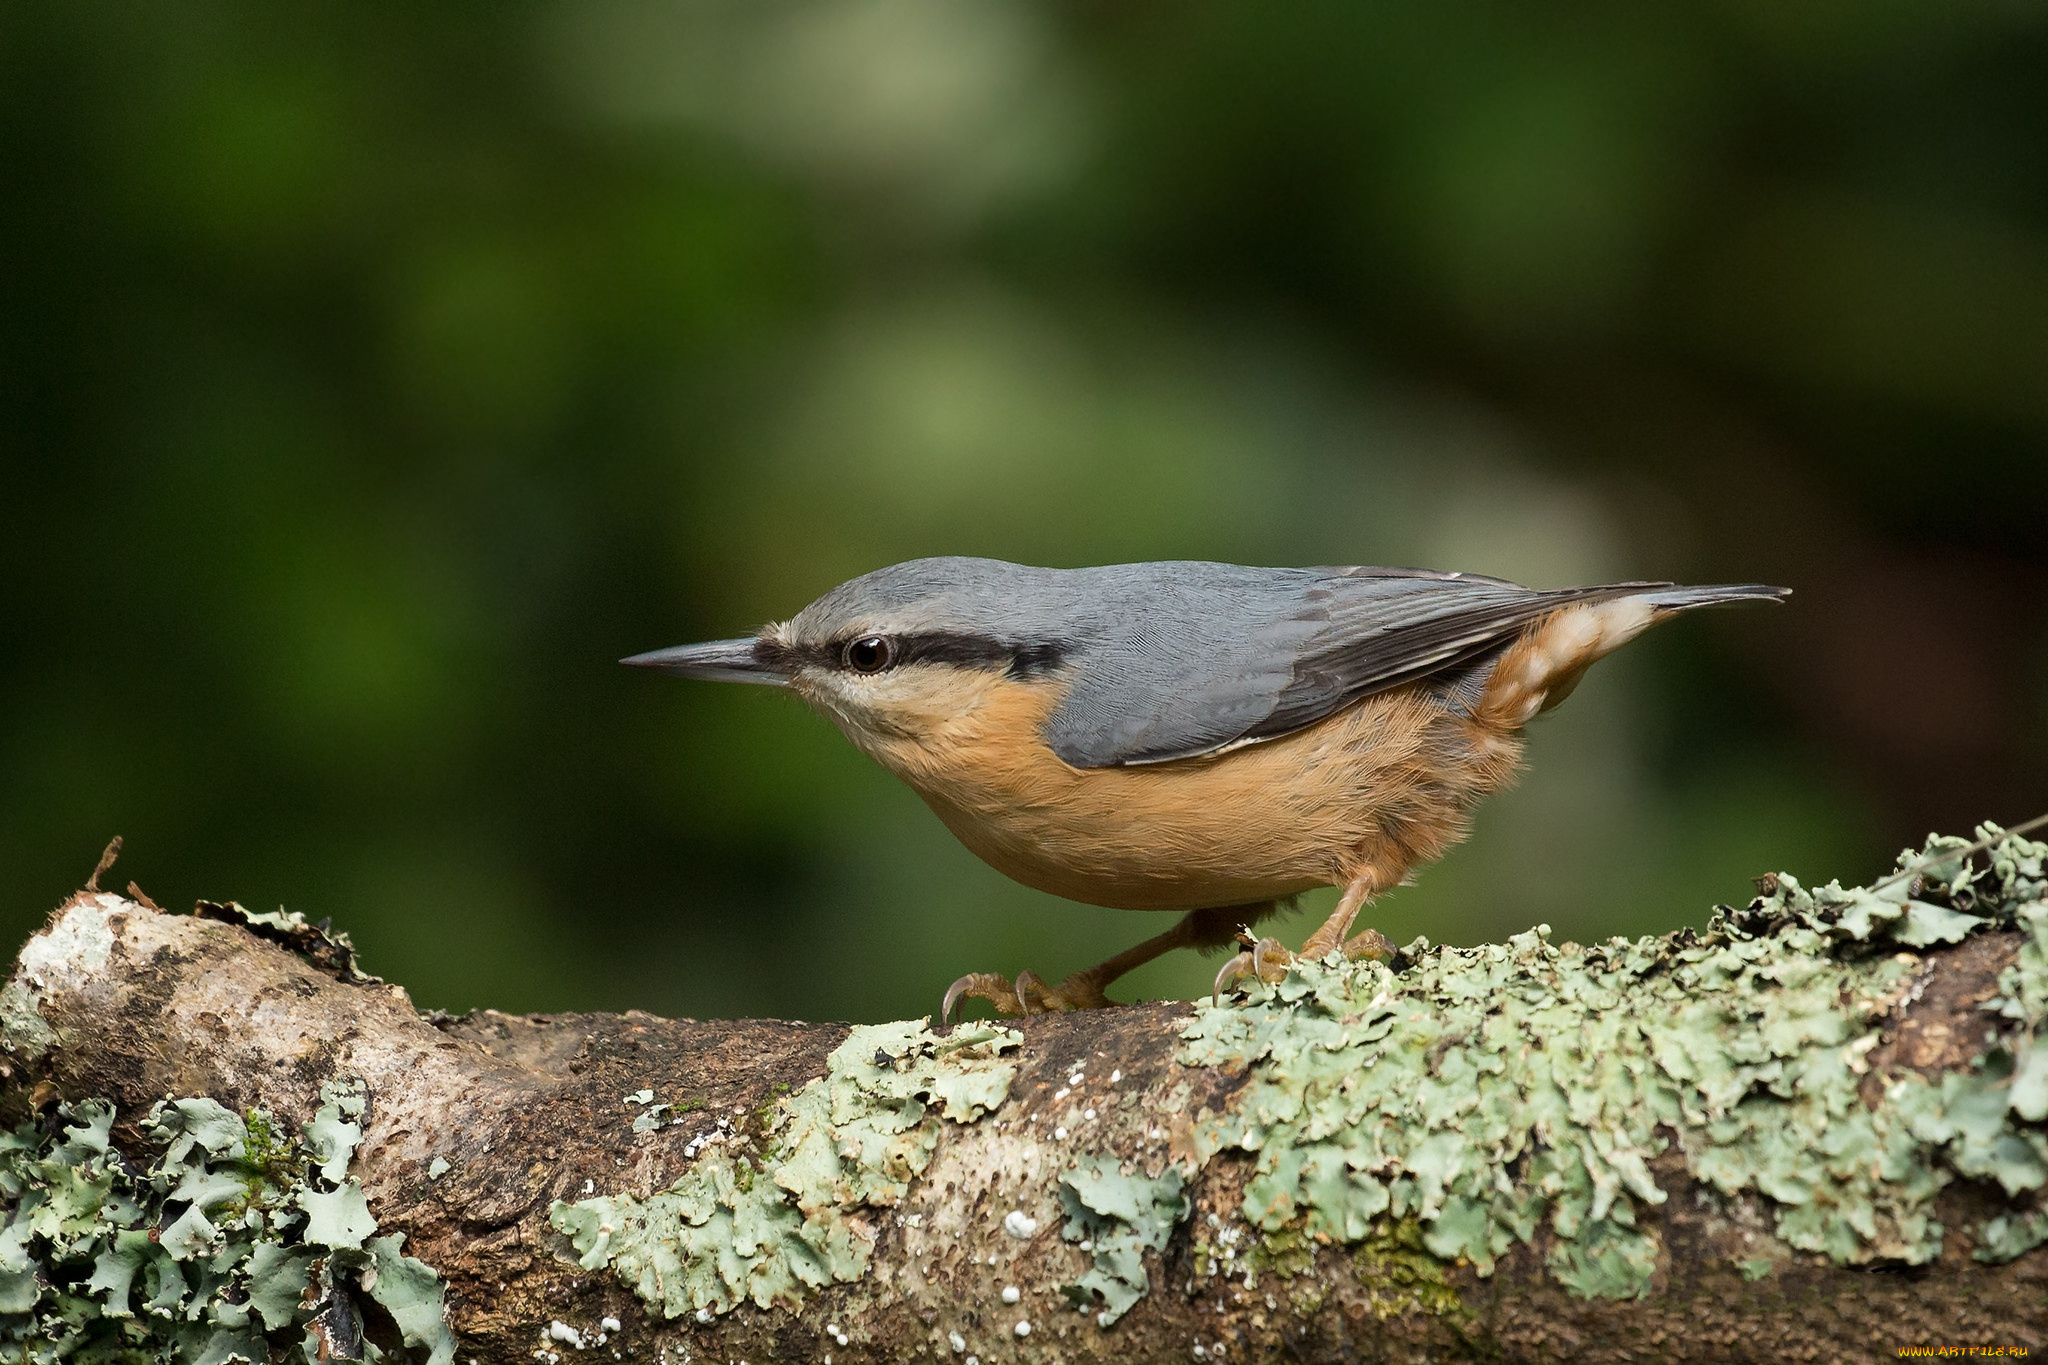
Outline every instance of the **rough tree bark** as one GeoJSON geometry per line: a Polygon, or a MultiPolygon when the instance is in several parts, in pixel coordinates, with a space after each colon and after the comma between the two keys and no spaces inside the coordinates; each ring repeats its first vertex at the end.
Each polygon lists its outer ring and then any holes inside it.
{"type": "MultiPolygon", "coordinates": [[[[580,1265],[564,1208],[613,1195],[645,1201],[712,1156],[766,1178],[796,1097],[823,1077],[848,1025],[666,1020],[641,1013],[445,1018],[417,1012],[401,987],[361,977],[328,938],[299,924],[248,925],[220,906],[183,916],[89,890],[70,899],[23,951],[1,1006],[0,1111],[10,1124],[59,1103],[104,1098],[116,1105],[115,1147],[144,1148],[136,1121],[164,1096],[200,1097],[305,1123],[334,1079],[359,1079],[369,1102],[353,1167],[378,1223],[444,1278],[459,1360],[812,1361],[979,1360],[1864,1359],[1922,1346],[2048,1346],[2048,1246],[1988,1263],[1983,1228],[2041,1219],[2024,1149],[2040,1124],[1999,1112],[2013,1191],[1946,1158],[1964,1140],[1935,1130],[1922,1146],[1940,1170],[1925,1264],[1896,1251],[1908,1214],[1881,1212],[1871,1239],[1800,1251],[1782,1216],[1799,1195],[1702,1177],[1703,1134],[1658,1127],[1615,1235],[1654,1258],[1614,1296],[1598,1296],[1599,1267],[1564,1256],[1551,1202],[1522,1227],[1501,1212],[1470,1255],[1441,1255],[1451,1223],[1397,1174],[1343,1176],[1367,1216],[1347,1231],[1306,1182],[1272,1195],[1280,1119],[1231,1117],[1285,1083],[1279,1050],[1249,1062],[1194,1055],[1184,1033],[1201,1018],[1219,1039],[1235,1025],[1194,1005],[1161,1003],[1021,1021],[1021,1043],[980,1049],[1008,1085],[942,1119],[939,1081],[908,1108],[922,1142],[892,1187],[843,1194],[834,1233],[866,1258],[849,1280],[667,1318],[598,1258],[580,1265]],[[1138,1214],[1091,1213],[1076,1202],[1077,1158],[1104,1160],[1161,1195],[1154,1236],[1138,1214]],[[1082,1283],[1097,1254],[1087,1230],[1135,1249],[1139,1289],[1120,1321],[1082,1283]]],[[[1874,1112],[1911,1083],[2005,1085],[2025,1028],[1981,1008],[2013,991],[2048,920],[2013,919],[2010,906],[1952,945],[1830,939],[1887,977],[1824,1055],[1845,1057],[1874,1112]]],[[[1484,1057],[1468,1082],[1452,1052],[1481,1046],[1460,1034],[1431,1043],[1414,1092],[1483,1090],[1484,1057]]],[[[947,1062],[928,1041],[850,1061],[870,1080],[947,1062]]],[[[1325,1011],[1330,1029],[1423,1019],[1388,1013],[1386,975],[1373,1006],[1325,1011]]],[[[1494,964],[1576,964],[1531,935],[1494,964]]],[[[1768,936],[1788,894],[1780,886],[1730,942],[1768,936]]],[[[1501,1166],[1500,1186],[1536,1179],[1544,1142],[1501,1166]]],[[[1264,1027],[1285,1029],[1305,998],[1267,1001],[1264,1027]]],[[[1676,952],[1707,934],[1641,948],[1676,952]]]]}

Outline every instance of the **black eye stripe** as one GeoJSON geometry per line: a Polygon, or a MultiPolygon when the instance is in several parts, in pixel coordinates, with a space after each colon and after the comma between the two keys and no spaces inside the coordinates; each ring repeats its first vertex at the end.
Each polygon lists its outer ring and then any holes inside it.
{"type": "Polygon", "coordinates": [[[913,663],[932,663],[987,670],[1004,669],[1011,677],[1026,681],[1057,669],[1067,658],[1068,648],[1059,642],[1012,644],[988,637],[956,632],[920,632],[890,635],[868,632],[826,643],[787,644],[763,639],[755,647],[755,656],[767,664],[792,671],[802,665],[856,673],[877,673],[913,663]],[[893,650],[888,662],[879,668],[863,669],[847,656],[850,648],[862,641],[886,639],[893,650]]]}
{"type": "Polygon", "coordinates": [[[757,639],[753,649],[754,658],[762,664],[786,673],[793,673],[803,666],[836,667],[836,651],[828,646],[795,644],[767,638],[757,639]]]}
{"type": "Polygon", "coordinates": [[[1058,670],[1066,658],[1066,647],[1056,641],[1014,648],[1007,667],[1011,676],[1021,679],[1029,679],[1058,670]]]}
{"type": "Polygon", "coordinates": [[[921,662],[988,670],[1000,668],[1019,679],[1027,679],[1052,671],[1064,660],[1067,651],[1057,643],[1014,644],[987,637],[951,632],[925,632],[897,637],[898,663],[921,662]]]}
{"type": "Polygon", "coordinates": [[[1006,666],[1015,652],[1012,648],[994,639],[964,634],[932,632],[907,635],[899,639],[903,661],[947,664],[966,667],[989,667],[1006,666]]]}

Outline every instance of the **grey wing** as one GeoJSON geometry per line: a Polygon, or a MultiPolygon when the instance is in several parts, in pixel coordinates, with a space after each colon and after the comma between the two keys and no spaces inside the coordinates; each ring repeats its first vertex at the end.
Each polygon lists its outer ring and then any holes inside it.
{"type": "Polygon", "coordinates": [[[1374,591],[1335,587],[1310,610],[1324,619],[1325,628],[1296,661],[1292,679],[1269,714],[1246,731],[1244,739],[1273,738],[1312,724],[1358,698],[1458,669],[1509,645],[1531,624],[1564,606],[1668,588],[1667,582],[1637,582],[1555,590],[1532,590],[1499,579],[1379,569],[1350,570],[1350,578],[1369,580],[1374,591]]]}
{"type": "Polygon", "coordinates": [[[1192,590],[1181,600],[1136,614],[1144,629],[1112,629],[1077,665],[1068,695],[1047,726],[1048,741],[1063,760],[1078,767],[1118,766],[1193,757],[1299,730],[1366,696],[1456,668],[1507,645],[1535,620],[1570,603],[1615,597],[1666,585],[1629,584],[1551,591],[1530,590],[1501,580],[1400,569],[1362,568],[1270,572],[1262,584],[1232,583],[1221,593],[1192,590]]]}
{"type": "Polygon", "coordinates": [[[1314,638],[1316,623],[1298,617],[1302,599],[1314,576],[1293,570],[1254,570],[1219,564],[1127,565],[1104,594],[1083,638],[1072,643],[1068,691],[1043,732],[1058,757],[1075,767],[1090,768],[1154,761],[1206,752],[1232,742],[1269,715],[1293,679],[1291,660],[1314,638]]]}

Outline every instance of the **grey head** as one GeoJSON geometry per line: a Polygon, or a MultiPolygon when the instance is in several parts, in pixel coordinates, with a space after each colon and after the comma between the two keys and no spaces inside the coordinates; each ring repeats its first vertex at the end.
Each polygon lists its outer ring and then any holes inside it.
{"type": "Polygon", "coordinates": [[[863,575],[825,593],[787,622],[768,625],[753,637],[660,650],[623,661],[695,678],[795,686],[846,726],[890,723],[891,681],[938,669],[996,670],[1017,681],[1062,689],[1042,736],[1062,761],[1082,769],[1190,758],[1294,732],[1367,695],[1426,678],[1449,677],[1495,655],[1533,621],[1566,604],[1632,595],[1671,596],[1670,608],[1782,596],[1785,590],[1752,586],[1660,592],[1667,584],[1633,583],[1539,592],[1495,578],[1378,567],[1264,568],[1198,561],[1169,561],[1074,569],[1038,568],[985,559],[951,557],[907,561],[863,575]]]}

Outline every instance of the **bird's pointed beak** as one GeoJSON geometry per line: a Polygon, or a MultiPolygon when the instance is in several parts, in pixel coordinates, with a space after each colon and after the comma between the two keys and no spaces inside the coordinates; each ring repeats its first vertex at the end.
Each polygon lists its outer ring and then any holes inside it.
{"type": "Polygon", "coordinates": [[[761,646],[763,641],[751,637],[687,645],[644,653],[620,660],[627,665],[650,668],[689,678],[777,686],[788,685],[789,676],[761,646]]]}

